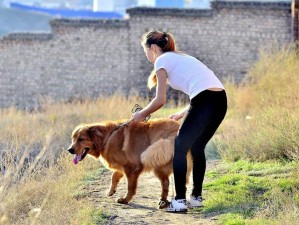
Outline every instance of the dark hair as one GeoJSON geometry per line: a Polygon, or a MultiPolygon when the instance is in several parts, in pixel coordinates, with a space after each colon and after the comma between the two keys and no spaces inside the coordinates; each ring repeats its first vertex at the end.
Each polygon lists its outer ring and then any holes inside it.
{"type": "MultiPolygon", "coordinates": [[[[141,44],[144,46],[149,47],[149,49],[152,44],[155,44],[160,47],[163,53],[166,52],[177,52],[177,48],[176,43],[172,34],[170,33],[154,30],[144,33],[141,39],[141,44]]],[[[157,80],[155,70],[153,70],[150,75],[148,79],[148,85],[149,89],[153,88],[157,84],[157,80]]]]}
{"type": "Polygon", "coordinates": [[[161,48],[162,52],[177,51],[177,49],[175,41],[172,34],[166,32],[156,31],[158,30],[155,30],[147,32],[142,36],[141,43],[146,46],[150,48],[151,44],[155,44],[161,48]]]}

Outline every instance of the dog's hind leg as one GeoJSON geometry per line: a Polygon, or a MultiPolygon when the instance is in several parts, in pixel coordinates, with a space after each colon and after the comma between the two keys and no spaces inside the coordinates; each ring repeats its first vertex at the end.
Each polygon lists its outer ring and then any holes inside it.
{"type": "Polygon", "coordinates": [[[167,197],[168,197],[169,189],[169,174],[162,170],[156,169],[154,172],[157,178],[159,178],[159,179],[161,183],[162,191],[161,195],[161,199],[159,203],[159,207],[157,208],[161,209],[165,208],[168,204],[167,197]]]}
{"type": "Polygon", "coordinates": [[[116,191],[118,184],[120,180],[123,176],[124,174],[122,172],[118,171],[114,171],[111,178],[111,185],[110,189],[107,193],[108,198],[109,197],[113,195],[116,191]]]}
{"type": "Polygon", "coordinates": [[[117,202],[123,204],[127,204],[133,197],[136,193],[137,185],[139,176],[141,173],[142,169],[134,169],[132,173],[132,171],[127,171],[125,172],[127,177],[127,193],[125,197],[121,198],[118,199],[117,202]]]}

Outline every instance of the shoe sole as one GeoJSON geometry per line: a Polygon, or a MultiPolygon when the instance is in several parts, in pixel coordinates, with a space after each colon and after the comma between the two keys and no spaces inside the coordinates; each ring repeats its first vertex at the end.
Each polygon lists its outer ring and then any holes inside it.
{"type": "Polygon", "coordinates": [[[179,213],[184,214],[185,214],[189,211],[187,210],[183,210],[185,211],[165,211],[163,212],[170,213],[174,213],[181,214],[179,213]]]}
{"type": "Polygon", "coordinates": [[[189,210],[187,209],[173,210],[165,210],[164,208],[164,212],[175,213],[185,213],[189,210]]]}

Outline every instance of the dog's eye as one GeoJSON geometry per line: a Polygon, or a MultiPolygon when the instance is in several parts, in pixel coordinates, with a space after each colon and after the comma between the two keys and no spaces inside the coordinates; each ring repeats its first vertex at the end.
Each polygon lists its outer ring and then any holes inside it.
{"type": "Polygon", "coordinates": [[[79,143],[80,142],[84,141],[84,139],[80,137],[81,138],[78,138],[79,143]]]}

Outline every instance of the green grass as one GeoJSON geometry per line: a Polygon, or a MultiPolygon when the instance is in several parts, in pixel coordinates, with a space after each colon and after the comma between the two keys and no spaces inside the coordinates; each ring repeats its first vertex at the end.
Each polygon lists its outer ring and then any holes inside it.
{"type": "Polygon", "coordinates": [[[108,220],[110,216],[107,214],[102,211],[104,210],[92,208],[87,208],[82,210],[79,213],[79,217],[78,224],[83,225],[94,225],[107,224],[108,220]]]}
{"type": "Polygon", "coordinates": [[[104,166],[100,166],[100,167],[94,170],[89,171],[84,177],[82,180],[84,183],[87,182],[93,181],[97,180],[100,175],[105,171],[107,170],[104,166]]]}
{"type": "Polygon", "coordinates": [[[289,163],[285,162],[284,163],[274,162],[254,163],[246,161],[240,161],[232,163],[223,163],[215,169],[207,172],[206,177],[206,181],[204,187],[206,194],[204,204],[204,208],[198,210],[205,216],[218,215],[221,224],[246,224],[250,223],[263,224],[262,221],[269,220],[278,221],[283,211],[281,206],[293,206],[298,208],[299,204],[299,192],[298,163],[293,162],[289,163]],[[271,211],[268,206],[272,207],[271,211]]]}
{"type": "MultiPolygon", "coordinates": [[[[86,171],[86,173],[80,180],[77,184],[77,188],[75,189],[80,190],[75,192],[74,193],[74,197],[78,199],[80,199],[86,197],[86,193],[83,191],[82,187],[83,187],[89,183],[92,182],[97,181],[99,177],[103,175],[104,172],[108,170],[108,169],[99,163],[99,167],[97,168],[90,169],[89,171],[86,171]]],[[[94,159],[90,159],[88,160],[92,160],[94,159]]]]}

